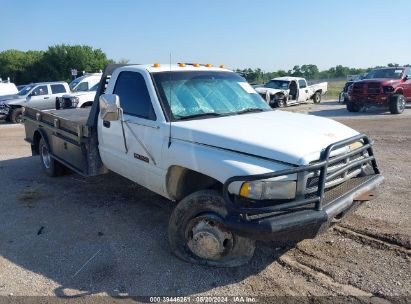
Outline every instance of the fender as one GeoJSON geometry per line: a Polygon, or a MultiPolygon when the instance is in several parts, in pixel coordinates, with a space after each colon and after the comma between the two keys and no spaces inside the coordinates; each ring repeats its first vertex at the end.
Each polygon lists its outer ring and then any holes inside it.
{"type": "MultiPolygon", "coordinates": [[[[222,183],[231,177],[241,175],[246,175],[261,174],[285,169],[293,167],[293,165],[277,161],[262,158],[216,147],[209,146],[197,143],[178,140],[174,140],[169,149],[165,146],[167,157],[164,165],[167,171],[174,166],[178,166],[202,173],[222,183]],[[181,155],[186,155],[187,157],[182,158],[181,155]]],[[[296,180],[296,174],[283,177],[278,177],[279,180],[296,180]]],[[[233,184],[228,191],[235,192],[239,190],[241,183],[237,184],[233,184]]]]}

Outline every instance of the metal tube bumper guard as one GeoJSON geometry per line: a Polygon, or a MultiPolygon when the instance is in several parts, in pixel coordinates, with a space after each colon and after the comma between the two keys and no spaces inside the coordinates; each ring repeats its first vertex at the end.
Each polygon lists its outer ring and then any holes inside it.
{"type": "Polygon", "coordinates": [[[329,227],[333,220],[339,219],[347,213],[354,210],[361,201],[369,201],[372,197],[371,191],[383,182],[384,178],[380,173],[372,149],[373,142],[364,134],[358,135],[329,145],[322,153],[319,161],[309,165],[259,175],[237,176],[228,179],[223,186],[223,195],[227,204],[228,212],[224,222],[227,228],[241,235],[254,239],[264,240],[271,239],[289,241],[312,238],[329,227]],[[296,174],[305,176],[313,172],[319,172],[317,189],[314,193],[306,194],[292,201],[283,202],[272,200],[261,201],[255,204],[250,202],[250,207],[245,207],[234,201],[235,197],[228,192],[228,188],[231,183],[237,181],[245,182],[249,181],[262,180],[285,175],[296,174]],[[357,166],[361,166],[370,164],[369,169],[373,171],[347,180],[326,190],[326,183],[338,176],[357,166]],[[330,157],[331,152],[359,141],[363,144],[360,147],[342,155],[330,157]],[[359,153],[364,156],[328,174],[327,169],[343,160],[358,154],[359,153]]]}

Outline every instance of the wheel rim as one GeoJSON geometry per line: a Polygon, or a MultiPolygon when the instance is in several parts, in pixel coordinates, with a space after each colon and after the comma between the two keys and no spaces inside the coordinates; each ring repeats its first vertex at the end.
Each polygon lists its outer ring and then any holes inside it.
{"type": "Polygon", "coordinates": [[[218,260],[225,256],[233,247],[233,236],[230,231],[225,230],[223,225],[220,222],[218,216],[209,215],[201,216],[193,219],[188,226],[187,232],[186,234],[188,247],[193,254],[201,259],[212,260],[218,260]]]}
{"type": "Polygon", "coordinates": [[[399,104],[399,110],[402,111],[405,109],[405,105],[406,103],[404,98],[401,98],[399,104]]]}
{"type": "Polygon", "coordinates": [[[22,115],[23,114],[18,114],[16,117],[16,122],[18,123],[22,123],[23,122],[22,115]]]}
{"type": "Polygon", "coordinates": [[[45,167],[45,168],[49,169],[50,167],[51,160],[49,152],[46,146],[44,144],[41,150],[41,156],[43,164],[45,167]]]}
{"type": "Polygon", "coordinates": [[[281,99],[278,103],[278,106],[281,108],[285,106],[285,102],[282,100],[281,99]]]}

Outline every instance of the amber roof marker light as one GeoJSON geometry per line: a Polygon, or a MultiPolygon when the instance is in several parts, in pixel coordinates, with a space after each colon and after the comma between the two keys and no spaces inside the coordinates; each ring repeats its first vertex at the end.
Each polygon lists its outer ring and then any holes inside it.
{"type": "Polygon", "coordinates": [[[204,64],[206,65],[204,66],[209,68],[214,66],[211,64],[204,64]]]}
{"type": "Polygon", "coordinates": [[[155,63],[154,62],[153,67],[156,68],[160,67],[160,64],[159,63],[155,63]]]}
{"type": "Polygon", "coordinates": [[[219,67],[223,69],[225,68],[225,65],[223,64],[222,63],[219,67]]]}

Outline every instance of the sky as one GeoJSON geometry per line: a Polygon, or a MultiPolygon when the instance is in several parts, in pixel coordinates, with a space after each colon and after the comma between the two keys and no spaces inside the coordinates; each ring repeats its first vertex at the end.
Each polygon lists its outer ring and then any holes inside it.
{"type": "Polygon", "coordinates": [[[0,0],[0,52],[8,49],[29,50],[46,50],[48,46],[58,44],[85,44],[101,49],[113,60],[127,59],[132,63],[169,62],[171,52],[172,62],[194,62],[224,64],[230,68],[260,68],[266,71],[291,69],[294,65],[315,64],[322,70],[339,64],[351,67],[368,67],[393,63],[406,64],[411,62],[411,0],[388,1],[384,0],[270,0],[169,0],[98,0],[72,0],[68,1],[44,0],[31,1],[15,0],[0,0]]]}

